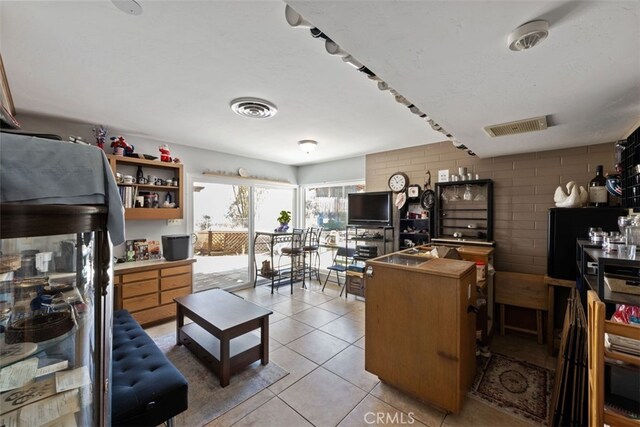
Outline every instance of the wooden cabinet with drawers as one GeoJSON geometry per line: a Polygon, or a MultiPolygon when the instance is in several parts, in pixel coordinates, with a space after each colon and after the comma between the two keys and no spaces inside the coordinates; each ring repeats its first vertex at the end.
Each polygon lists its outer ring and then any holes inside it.
{"type": "Polygon", "coordinates": [[[115,309],[127,309],[141,325],[145,326],[176,318],[176,308],[174,298],[190,294],[192,290],[192,266],[194,259],[170,262],[165,260],[135,262],[116,265],[114,273],[114,283],[116,288],[115,309]]]}

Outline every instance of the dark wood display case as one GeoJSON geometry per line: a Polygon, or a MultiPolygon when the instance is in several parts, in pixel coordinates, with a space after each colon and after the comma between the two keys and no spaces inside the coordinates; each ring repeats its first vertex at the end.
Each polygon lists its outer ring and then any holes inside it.
{"type": "MultiPolygon", "coordinates": [[[[77,425],[108,425],[110,410],[108,383],[110,373],[112,296],[109,272],[111,257],[110,245],[107,233],[107,208],[102,206],[34,205],[5,203],[0,205],[0,250],[4,256],[17,257],[21,262],[4,268],[2,272],[3,316],[2,323],[5,328],[0,363],[4,370],[15,364],[36,358],[38,369],[63,364],[58,372],[37,376],[31,385],[46,388],[47,383],[57,384],[57,378],[78,369],[86,376],[86,380],[74,383],[69,390],[53,385],[42,395],[32,397],[31,401],[20,407],[3,399],[0,403],[5,422],[14,418],[17,426],[45,423],[54,419],[43,419],[37,414],[46,413],[50,418],[57,415],[43,410],[44,404],[53,405],[58,409],[78,405],[69,412],[77,425]],[[68,316],[71,323],[62,332],[43,321],[55,316],[68,316]],[[34,267],[26,257],[36,253],[50,254],[51,262],[34,267]],[[13,357],[6,352],[11,346],[30,347],[28,351],[13,357]],[[66,246],[75,248],[70,254],[58,255],[63,240],[66,246]],[[22,331],[11,339],[6,333],[12,329],[22,331]]],[[[17,393],[20,388],[13,388],[10,392],[17,393]]]]}

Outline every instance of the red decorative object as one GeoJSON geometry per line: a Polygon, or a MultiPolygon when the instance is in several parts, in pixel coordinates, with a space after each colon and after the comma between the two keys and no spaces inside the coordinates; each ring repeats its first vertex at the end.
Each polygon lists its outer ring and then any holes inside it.
{"type": "Polygon", "coordinates": [[[121,155],[120,151],[122,151],[117,149],[121,149],[124,151],[124,155],[131,155],[134,151],[134,147],[128,144],[122,136],[118,136],[116,137],[111,137],[111,146],[114,150],[114,154],[121,155]]]}
{"type": "Polygon", "coordinates": [[[161,154],[159,159],[163,162],[172,162],[172,159],[170,155],[170,151],[168,145],[164,144],[158,147],[161,154]]]}

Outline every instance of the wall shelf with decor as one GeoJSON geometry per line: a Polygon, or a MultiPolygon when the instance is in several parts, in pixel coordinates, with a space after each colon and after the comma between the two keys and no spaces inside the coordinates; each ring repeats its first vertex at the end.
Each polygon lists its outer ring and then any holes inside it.
{"type": "Polygon", "coordinates": [[[117,182],[125,208],[125,219],[134,220],[150,220],[183,219],[184,185],[183,165],[179,164],[124,156],[108,155],[109,162],[117,182]],[[148,181],[149,176],[155,177],[162,182],[158,185],[147,182],[137,183],[137,173],[141,167],[144,179],[148,181]],[[174,203],[174,207],[163,207],[163,204],[170,199],[170,203],[174,203]],[[125,176],[133,177],[133,182],[123,182],[125,176]],[[141,202],[141,206],[136,207],[136,198],[141,202]]]}
{"type": "Polygon", "coordinates": [[[431,235],[433,228],[433,212],[425,210],[420,202],[407,202],[400,211],[399,227],[398,238],[399,242],[398,246],[400,250],[415,246],[429,243],[431,239],[431,235]],[[423,219],[423,213],[427,217],[423,219]]]}
{"type": "Polygon", "coordinates": [[[489,179],[463,181],[444,182],[436,183],[435,235],[436,239],[471,243],[491,242],[493,238],[493,181],[489,179]]]}

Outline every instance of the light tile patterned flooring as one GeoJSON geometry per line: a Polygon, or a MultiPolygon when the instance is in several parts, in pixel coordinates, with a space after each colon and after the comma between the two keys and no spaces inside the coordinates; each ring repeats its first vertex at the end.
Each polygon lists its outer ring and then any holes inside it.
{"type": "MultiPolygon", "coordinates": [[[[272,309],[274,313],[270,317],[270,359],[289,372],[287,376],[211,422],[208,426],[350,426],[382,425],[447,426],[523,426],[529,424],[468,397],[461,413],[452,415],[418,401],[379,381],[377,377],[364,370],[364,301],[353,296],[339,297],[340,288],[329,283],[323,293],[318,282],[312,281],[304,291],[297,283],[291,296],[289,287],[282,287],[272,295],[269,287],[263,286],[234,292],[246,299],[272,309]]],[[[539,345],[532,339],[509,335],[502,337],[496,334],[491,344],[491,350],[510,355],[555,370],[555,358],[546,355],[546,346],[539,345]]],[[[153,337],[163,335],[175,329],[175,323],[171,322],[146,330],[153,337]]]]}

